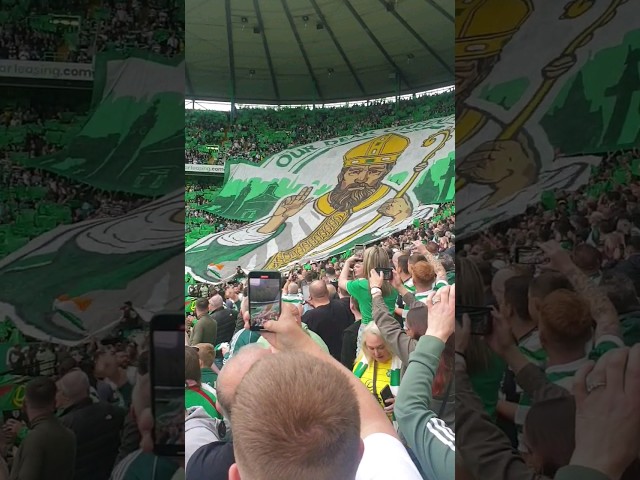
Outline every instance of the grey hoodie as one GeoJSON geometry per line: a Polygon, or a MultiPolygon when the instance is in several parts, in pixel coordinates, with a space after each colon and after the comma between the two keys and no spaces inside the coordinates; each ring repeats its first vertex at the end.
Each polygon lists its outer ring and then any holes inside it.
{"type": "Polygon", "coordinates": [[[219,437],[219,426],[222,421],[209,416],[203,407],[195,406],[186,409],[187,415],[185,421],[185,468],[192,454],[202,446],[209,443],[224,440],[219,437]]]}

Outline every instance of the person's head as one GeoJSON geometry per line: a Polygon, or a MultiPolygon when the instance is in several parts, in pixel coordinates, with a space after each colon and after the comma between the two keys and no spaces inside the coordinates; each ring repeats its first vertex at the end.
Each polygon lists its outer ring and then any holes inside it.
{"type": "Polygon", "coordinates": [[[434,242],[431,241],[426,244],[426,248],[428,252],[432,255],[437,255],[439,250],[438,244],[434,242]]]}
{"type": "Polygon", "coordinates": [[[412,268],[412,278],[417,292],[425,292],[431,290],[436,279],[436,274],[432,265],[426,261],[418,261],[412,268]]]}
{"type": "Polygon", "coordinates": [[[101,351],[96,354],[95,360],[94,371],[96,378],[100,379],[109,378],[113,379],[118,374],[119,366],[115,354],[110,351],[101,351]]]}
{"type": "Polygon", "coordinates": [[[309,297],[310,301],[314,304],[323,304],[329,302],[329,293],[328,288],[326,283],[320,280],[316,280],[310,284],[309,289],[309,297]]]}
{"type": "Polygon", "coordinates": [[[540,309],[542,301],[547,295],[554,291],[562,289],[565,290],[573,290],[573,286],[566,276],[558,272],[552,271],[542,273],[536,277],[532,278],[529,288],[528,301],[528,307],[529,313],[534,322],[538,323],[540,318],[540,309]]]}
{"type": "Polygon", "coordinates": [[[506,281],[513,277],[518,276],[518,273],[512,268],[507,267],[501,269],[497,271],[491,280],[491,292],[496,300],[496,303],[499,305],[503,304],[504,300],[504,294],[506,281]]]}
{"type": "Polygon", "coordinates": [[[249,344],[238,351],[238,353],[231,357],[221,370],[216,383],[216,391],[217,395],[216,408],[224,417],[230,420],[232,413],[232,409],[235,399],[237,388],[250,368],[259,360],[268,355],[272,354],[270,350],[256,344],[249,344]]]}
{"type": "Polygon", "coordinates": [[[592,319],[588,303],[578,293],[568,290],[556,290],[544,297],[540,306],[540,317],[538,325],[541,343],[545,350],[551,355],[553,351],[573,352],[584,351],[585,345],[592,335],[592,319]]]}
{"type": "Polygon", "coordinates": [[[426,333],[428,313],[426,305],[420,305],[413,308],[408,311],[405,323],[406,325],[406,332],[408,336],[416,340],[417,340],[426,333]]]}
{"type": "Polygon", "coordinates": [[[330,266],[328,266],[327,268],[326,266],[325,272],[328,278],[332,279],[336,277],[336,272],[334,267],[330,266]]]}
{"type": "Polygon", "coordinates": [[[393,268],[397,270],[399,269],[399,257],[403,255],[405,253],[401,251],[397,251],[395,252],[394,252],[391,259],[392,261],[393,268]]]}
{"type": "Polygon", "coordinates": [[[409,261],[410,255],[406,254],[401,254],[397,259],[397,266],[396,268],[399,273],[404,276],[410,276],[409,269],[409,261]]]}
{"type": "MultiPolygon", "coordinates": [[[[363,275],[367,279],[372,269],[378,271],[382,268],[390,268],[390,260],[385,250],[381,247],[377,246],[373,246],[366,249],[363,256],[363,275]]],[[[383,297],[388,295],[392,292],[392,287],[388,281],[383,281],[382,288],[383,297]]]]}
{"type": "Polygon", "coordinates": [[[424,255],[415,253],[410,255],[408,261],[408,273],[412,275],[413,271],[413,266],[417,263],[421,261],[427,261],[426,257],[424,255]]]}
{"type": "Polygon", "coordinates": [[[297,283],[293,282],[290,282],[287,288],[287,293],[291,295],[297,295],[299,292],[299,287],[297,283]]]}
{"type": "Polygon", "coordinates": [[[362,351],[370,364],[374,361],[385,363],[389,361],[392,357],[392,353],[385,341],[378,327],[374,322],[370,322],[363,330],[362,341],[362,351]]]}
{"type": "Polygon", "coordinates": [[[207,309],[212,312],[217,310],[223,307],[224,303],[222,296],[218,295],[213,295],[209,300],[207,309]]]}
{"type": "Polygon", "coordinates": [[[347,378],[336,368],[305,353],[299,352],[289,352],[265,357],[255,363],[244,376],[237,389],[233,409],[232,423],[234,440],[233,444],[236,463],[229,470],[229,480],[249,479],[254,480],[269,480],[277,478],[283,480],[313,479],[318,480],[351,479],[355,477],[363,452],[363,446],[360,436],[360,418],[357,413],[359,408],[355,393],[347,378]],[[324,385],[310,393],[309,384],[324,385]]]}
{"type": "Polygon", "coordinates": [[[640,310],[640,303],[634,283],[628,276],[622,273],[614,271],[606,271],[603,275],[600,282],[600,287],[607,295],[609,299],[613,304],[618,314],[620,315],[634,311],[640,310]]]}
{"type": "Polygon", "coordinates": [[[602,255],[598,249],[588,244],[580,244],[573,249],[573,260],[576,266],[581,269],[585,275],[590,276],[598,273],[600,270],[602,262],[602,255]]]}
{"type": "Polygon", "coordinates": [[[519,275],[509,278],[504,284],[504,291],[503,300],[500,306],[500,311],[510,322],[513,326],[513,322],[522,322],[527,323],[532,321],[528,308],[528,297],[531,278],[525,275],[519,275]]]}
{"type": "Polygon", "coordinates": [[[237,300],[238,295],[234,286],[228,286],[225,291],[225,295],[227,299],[231,299],[233,301],[237,300]]]}
{"type": "Polygon", "coordinates": [[[203,315],[208,313],[209,309],[209,302],[210,301],[205,298],[199,298],[195,303],[195,312],[197,316],[203,315]]]}
{"type": "Polygon", "coordinates": [[[452,256],[447,254],[441,254],[439,257],[439,261],[440,261],[443,267],[447,272],[451,272],[455,271],[455,264],[454,260],[452,256]]]}
{"type": "Polygon", "coordinates": [[[530,454],[527,458],[527,464],[539,474],[554,477],[558,469],[569,464],[575,445],[575,418],[576,412],[574,399],[570,396],[542,400],[535,403],[530,409],[524,422],[524,443],[530,454]]]}
{"type": "Polygon", "coordinates": [[[215,348],[212,344],[208,343],[200,343],[196,345],[200,368],[210,368],[214,362],[215,358],[215,348]]]}
{"type": "Polygon", "coordinates": [[[185,380],[194,382],[198,385],[202,384],[201,383],[201,376],[200,361],[197,348],[189,346],[185,346],[185,380]]]}
{"type": "Polygon", "coordinates": [[[117,364],[122,368],[127,368],[130,364],[130,360],[129,355],[125,347],[121,348],[115,352],[116,360],[117,364]]]}
{"type": "Polygon", "coordinates": [[[24,405],[27,417],[31,421],[39,417],[52,414],[56,408],[56,400],[57,390],[55,382],[50,377],[35,377],[26,384],[24,401],[24,405]]]}
{"type": "Polygon", "coordinates": [[[79,403],[90,398],[90,384],[89,379],[86,373],[79,369],[74,369],[59,379],[56,383],[57,390],[56,403],[56,408],[66,408],[79,403]]]}
{"type": "Polygon", "coordinates": [[[333,299],[336,298],[337,292],[336,287],[332,284],[326,284],[326,286],[328,293],[328,297],[329,299],[333,299]]]}

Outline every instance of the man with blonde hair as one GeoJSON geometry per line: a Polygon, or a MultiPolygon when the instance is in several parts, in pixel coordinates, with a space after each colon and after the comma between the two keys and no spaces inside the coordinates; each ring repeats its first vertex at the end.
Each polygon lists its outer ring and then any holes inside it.
{"type": "Polygon", "coordinates": [[[208,343],[200,343],[195,346],[197,349],[200,365],[201,375],[201,383],[214,387],[219,371],[214,362],[215,360],[215,349],[213,345],[208,343]]]}

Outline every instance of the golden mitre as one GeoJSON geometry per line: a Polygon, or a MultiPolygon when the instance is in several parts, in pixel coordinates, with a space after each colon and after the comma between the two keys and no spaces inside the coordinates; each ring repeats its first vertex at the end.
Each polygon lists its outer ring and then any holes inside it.
{"type": "Polygon", "coordinates": [[[456,0],[455,4],[456,10],[456,23],[455,56],[456,60],[469,60],[490,57],[499,53],[530,15],[533,9],[532,0],[456,0]]]}
{"type": "Polygon", "coordinates": [[[360,165],[370,165],[393,164],[409,145],[410,141],[407,137],[395,134],[386,134],[376,137],[349,150],[344,156],[344,161],[343,165],[345,168],[360,165]]]}

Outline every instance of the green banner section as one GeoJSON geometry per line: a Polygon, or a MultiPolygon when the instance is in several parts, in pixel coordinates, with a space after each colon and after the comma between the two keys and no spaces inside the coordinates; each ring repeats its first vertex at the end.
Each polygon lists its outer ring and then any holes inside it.
{"type": "Polygon", "coordinates": [[[60,132],[60,141],[68,141],[67,146],[63,151],[49,158],[15,158],[25,165],[44,169],[107,191],[118,191],[156,197],[170,192],[183,186],[184,124],[175,120],[183,118],[183,106],[184,58],[170,60],[147,53],[135,52],[127,55],[107,54],[97,57],[92,114],[78,133],[72,136],[60,132]]]}
{"type": "Polygon", "coordinates": [[[236,230],[216,232],[211,225],[201,225],[188,234],[185,252],[186,272],[199,281],[221,281],[234,277],[237,265],[247,269],[283,269],[295,263],[331,258],[351,249],[358,244],[368,244],[407,228],[416,219],[430,218],[441,204],[453,200],[455,184],[454,115],[417,123],[325,140],[283,151],[269,158],[259,165],[239,162],[226,162],[224,187],[206,210],[228,219],[252,222],[236,230]],[[196,234],[203,237],[194,241],[196,234]]]}

